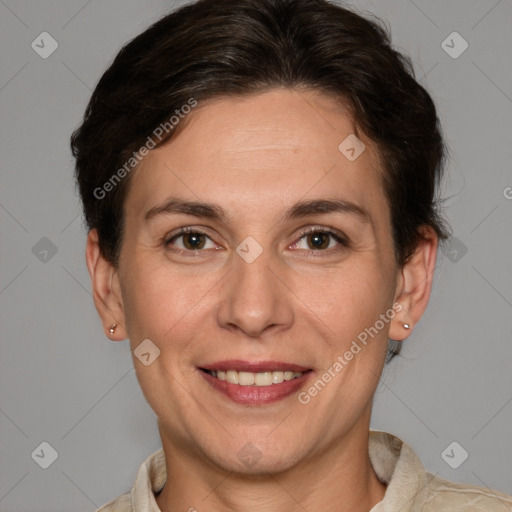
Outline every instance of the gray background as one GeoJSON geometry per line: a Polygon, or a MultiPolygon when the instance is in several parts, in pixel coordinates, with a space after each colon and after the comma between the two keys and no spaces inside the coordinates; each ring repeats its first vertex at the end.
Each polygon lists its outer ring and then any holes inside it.
{"type": "MultiPolygon", "coordinates": [[[[110,343],[104,335],[92,301],[84,254],[86,236],[72,177],[73,165],[68,142],[72,130],[77,127],[95,83],[122,45],[179,3],[160,0],[53,0],[49,1],[0,0],[0,132],[1,154],[0,222],[2,237],[0,257],[1,354],[0,365],[0,511],[90,511],[128,490],[142,461],[160,446],[154,413],[145,402],[135,377],[128,342],[110,343]],[[59,453],[49,469],[42,469],[30,455],[45,440],[59,453]],[[60,46],[45,60],[30,45],[45,30],[60,46]]],[[[512,2],[508,0],[451,1],[363,0],[352,3],[360,10],[370,10],[391,25],[394,44],[413,58],[417,75],[437,103],[451,153],[443,192],[454,237],[439,255],[433,293],[428,310],[394,362],[387,367],[376,397],[372,427],[398,434],[417,451],[429,471],[452,480],[489,486],[511,494],[512,357],[512,198],[512,158],[512,88],[510,54],[512,47],[512,2]],[[440,455],[455,440],[470,454],[467,460],[453,470],[440,455]],[[455,30],[470,44],[460,57],[452,58],[440,44],[455,30]]],[[[461,40],[447,39],[452,52],[461,49],[461,40]]],[[[463,453],[456,447],[452,459],[463,453]]]]}

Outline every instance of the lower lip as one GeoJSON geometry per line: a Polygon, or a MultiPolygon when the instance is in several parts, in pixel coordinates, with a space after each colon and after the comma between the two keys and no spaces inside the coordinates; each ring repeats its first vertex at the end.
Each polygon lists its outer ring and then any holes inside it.
{"type": "Polygon", "coordinates": [[[297,392],[304,384],[312,372],[308,371],[304,373],[299,377],[278,384],[274,384],[267,386],[258,386],[254,385],[248,386],[243,386],[219,379],[201,370],[198,370],[206,380],[213,388],[222,393],[235,402],[241,404],[245,404],[262,405],[272,403],[285,398],[297,392]]]}

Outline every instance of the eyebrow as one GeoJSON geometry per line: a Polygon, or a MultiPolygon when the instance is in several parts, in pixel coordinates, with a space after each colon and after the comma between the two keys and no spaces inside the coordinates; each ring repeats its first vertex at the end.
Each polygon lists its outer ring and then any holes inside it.
{"type": "MultiPolygon", "coordinates": [[[[361,207],[354,203],[338,199],[315,199],[317,200],[301,201],[293,205],[289,210],[285,212],[283,219],[285,221],[303,218],[308,216],[321,214],[340,213],[354,215],[364,222],[371,223],[371,218],[368,212],[361,207]]],[[[148,210],[144,216],[145,221],[147,222],[157,216],[165,214],[182,214],[219,221],[225,221],[228,217],[223,208],[218,205],[210,203],[197,201],[189,201],[176,198],[170,198],[163,203],[155,206],[148,210]]]]}

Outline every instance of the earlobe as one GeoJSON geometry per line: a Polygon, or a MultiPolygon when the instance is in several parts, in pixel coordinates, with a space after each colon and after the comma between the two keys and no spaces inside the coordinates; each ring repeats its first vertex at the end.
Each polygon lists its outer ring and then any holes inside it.
{"type": "Polygon", "coordinates": [[[390,327],[389,338],[398,341],[404,341],[411,333],[413,328],[419,321],[427,307],[431,291],[436,262],[438,238],[434,230],[429,226],[421,227],[422,237],[410,258],[403,267],[397,285],[397,293],[395,299],[402,307],[400,311],[395,317],[390,327]]]}
{"type": "Polygon", "coordinates": [[[86,250],[86,260],[87,266],[91,279],[94,303],[102,322],[105,333],[112,341],[120,341],[126,339],[127,336],[125,328],[124,313],[122,299],[118,286],[116,290],[113,286],[113,281],[117,276],[117,271],[113,265],[103,257],[100,250],[97,230],[93,229],[88,234],[86,250]]]}

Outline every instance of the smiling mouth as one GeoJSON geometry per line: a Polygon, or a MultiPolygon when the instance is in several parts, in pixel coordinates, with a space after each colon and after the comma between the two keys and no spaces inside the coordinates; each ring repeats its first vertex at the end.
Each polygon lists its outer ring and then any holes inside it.
{"type": "Polygon", "coordinates": [[[225,371],[200,368],[200,370],[222,381],[241,386],[256,386],[263,387],[278,384],[298,378],[312,370],[308,370],[303,372],[285,371],[274,371],[258,372],[258,373],[242,371],[230,370],[225,371]]]}

